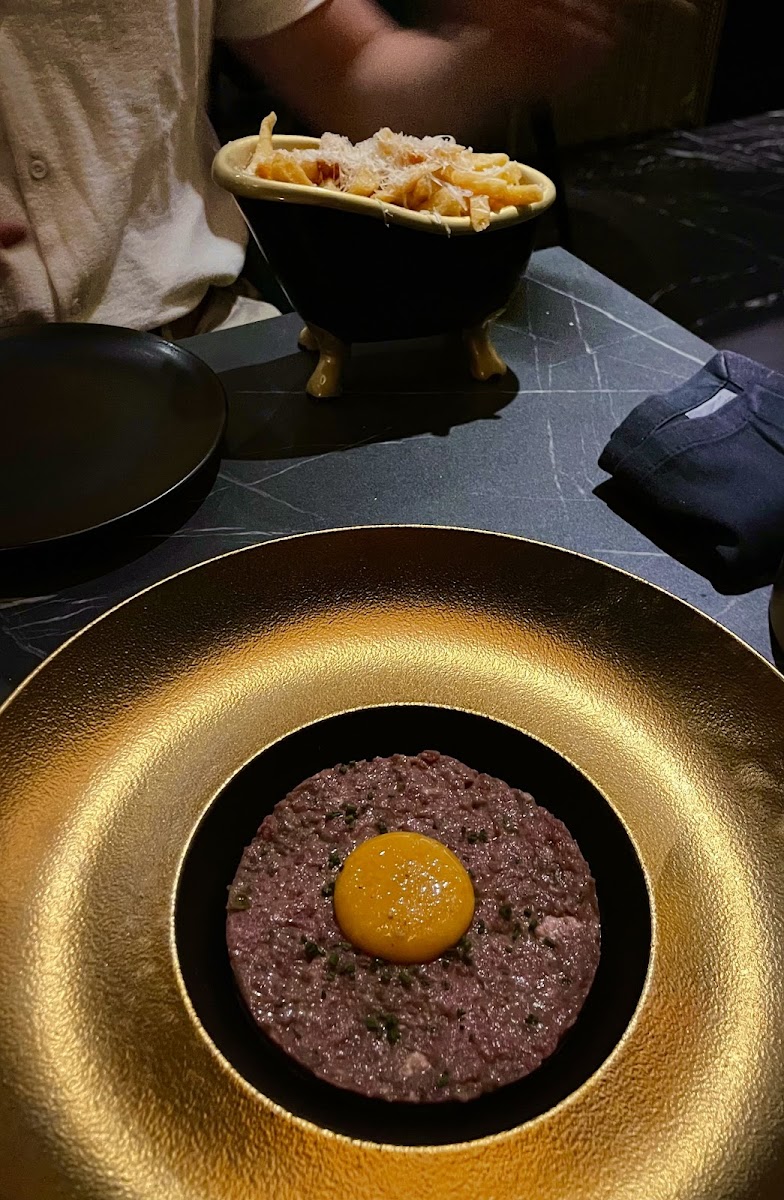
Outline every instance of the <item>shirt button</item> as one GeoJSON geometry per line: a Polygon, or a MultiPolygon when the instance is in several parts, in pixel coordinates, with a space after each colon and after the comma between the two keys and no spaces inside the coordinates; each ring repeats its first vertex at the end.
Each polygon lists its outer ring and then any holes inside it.
{"type": "Polygon", "coordinates": [[[41,180],[45,178],[48,173],[48,168],[46,162],[40,158],[31,158],[29,165],[29,172],[31,177],[36,180],[41,180]]]}

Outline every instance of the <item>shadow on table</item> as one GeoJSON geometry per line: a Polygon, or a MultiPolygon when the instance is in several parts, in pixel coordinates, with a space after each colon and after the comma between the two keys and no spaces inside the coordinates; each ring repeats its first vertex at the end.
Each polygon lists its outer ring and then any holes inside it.
{"type": "Polygon", "coordinates": [[[622,489],[610,479],[599,484],[594,490],[594,495],[605,503],[620,518],[635,528],[661,550],[707,580],[722,595],[741,595],[772,583],[776,577],[777,562],[771,562],[769,567],[754,575],[745,572],[741,566],[729,567],[721,558],[716,549],[724,535],[705,521],[689,523],[685,518],[668,518],[658,511],[630,500],[622,489]]]}
{"type": "Polygon", "coordinates": [[[206,465],[174,493],[163,497],[154,504],[96,531],[19,550],[0,550],[0,598],[20,599],[55,593],[86,584],[93,580],[110,574],[145,556],[179,529],[196,511],[211,490],[219,464],[217,458],[206,465]]]}
{"type": "Polygon", "coordinates": [[[232,369],[220,374],[229,399],[229,419],[224,452],[227,459],[263,460],[315,455],[355,445],[417,437],[427,433],[446,436],[453,427],[479,420],[494,420],[518,392],[518,379],[510,370],[503,378],[480,384],[470,377],[460,345],[444,338],[423,342],[356,348],[346,371],[344,396],[332,401],[314,401],[305,394],[305,385],[316,360],[302,351],[263,364],[232,369]]]}

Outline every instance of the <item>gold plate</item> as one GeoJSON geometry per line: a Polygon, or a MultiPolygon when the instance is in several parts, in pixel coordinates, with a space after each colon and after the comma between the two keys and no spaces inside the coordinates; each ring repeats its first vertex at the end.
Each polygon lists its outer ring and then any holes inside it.
{"type": "Polygon", "coordinates": [[[10,1200],[590,1200],[777,1200],[784,1194],[784,758],[781,729],[784,682],[762,659],[705,616],[634,577],[572,553],[509,537],[434,528],[374,528],[310,535],[240,551],[179,574],[113,610],[63,647],[17,691],[0,713],[0,1196],[10,1200]],[[595,783],[622,820],[642,861],[653,918],[650,966],[636,1013],[613,1050],[591,1077],[552,1109],[502,1133],[452,1144],[416,1147],[347,1137],[295,1115],[248,1084],[208,1037],[185,990],[175,934],[175,892],[187,849],[211,801],[260,750],[322,718],[380,704],[463,709],[523,731],[559,751],[595,783]]]}

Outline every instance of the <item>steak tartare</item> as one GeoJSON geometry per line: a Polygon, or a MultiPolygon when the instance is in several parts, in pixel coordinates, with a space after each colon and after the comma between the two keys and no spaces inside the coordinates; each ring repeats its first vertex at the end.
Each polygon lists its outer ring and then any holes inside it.
{"type": "Polygon", "coordinates": [[[370,1097],[414,1103],[469,1099],[526,1076],[552,1054],[579,1014],[595,976],[600,956],[600,926],[594,881],[579,848],[563,824],[523,792],[435,751],[412,756],[398,755],[329,768],[306,780],[276,805],[244,852],[228,897],[227,941],[234,974],[248,1009],[262,1030],[293,1059],[324,1080],[370,1097]],[[367,955],[348,942],[337,921],[333,903],[334,884],[350,852],[368,839],[393,831],[409,831],[440,841],[458,857],[473,882],[475,905],[468,932],[433,961],[403,965],[367,955]]]}

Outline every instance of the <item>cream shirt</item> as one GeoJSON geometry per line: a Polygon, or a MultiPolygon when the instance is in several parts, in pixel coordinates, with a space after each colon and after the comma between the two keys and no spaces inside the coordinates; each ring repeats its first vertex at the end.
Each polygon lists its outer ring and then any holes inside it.
{"type": "Polygon", "coordinates": [[[0,274],[0,325],[23,320],[81,320],[148,328],[167,323],[195,308],[210,284],[227,285],[236,279],[244,262],[246,231],[234,199],[212,183],[209,172],[216,141],[205,112],[205,94],[213,37],[248,38],[273,33],[316,7],[322,0],[0,0],[0,217],[27,223],[31,233],[26,242],[2,253],[4,269],[0,274]]]}

